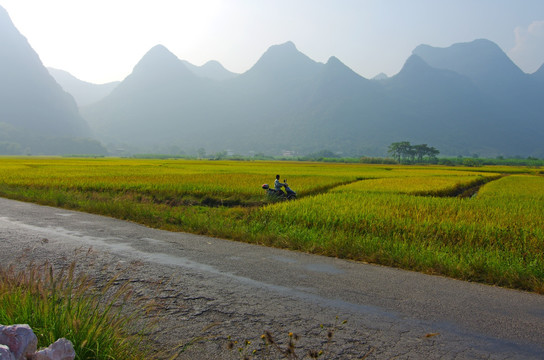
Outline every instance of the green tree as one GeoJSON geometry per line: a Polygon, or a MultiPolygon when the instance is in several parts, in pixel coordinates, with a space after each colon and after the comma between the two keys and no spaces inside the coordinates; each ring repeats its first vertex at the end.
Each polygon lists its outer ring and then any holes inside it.
{"type": "Polygon", "coordinates": [[[419,145],[414,145],[413,148],[414,152],[418,162],[423,162],[423,157],[426,155],[429,148],[427,145],[428,144],[421,144],[419,145]]]}
{"type": "Polygon", "coordinates": [[[434,161],[436,160],[438,155],[440,152],[440,151],[433,147],[429,147],[427,150],[426,155],[427,156],[429,157],[429,161],[434,161]]]}
{"type": "Polygon", "coordinates": [[[395,159],[400,163],[405,162],[410,162],[414,163],[417,159],[418,162],[424,162],[424,158],[427,157],[429,162],[436,160],[436,156],[440,153],[435,147],[430,147],[426,144],[415,145],[411,145],[409,141],[403,141],[401,142],[396,142],[391,144],[388,149],[388,153],[395,159]]]}
{"type": "Polygon", "coordinates": [[[417,158],[418,162],[424,162],[424,157],[428,157],[427,161],[430,162],[435,159],[439,152],[436,148],[432,147],[430,147],[426,144],[421,144],[419,145],[415,145],[414,144],[413,149],[417,158]]]}
{"type": "Polygon", "coordinates": [[[406,141],[401,141],[403,142],[397,142],[393,143],[389,146],[388,153],[395,159],[399,162],[403,162],[404,160],[413,156],[413,150],[411,145],[410,142],[406,141]]]}

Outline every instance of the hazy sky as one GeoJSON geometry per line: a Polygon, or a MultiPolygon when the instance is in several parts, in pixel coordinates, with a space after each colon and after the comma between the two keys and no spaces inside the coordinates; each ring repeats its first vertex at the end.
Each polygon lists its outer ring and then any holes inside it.
{"type": "Polygon", "coordinates": [[[82,80],[98,83],[124,79],[147,51],[156,44],[162,44],[179,57],[199,66],[209,60],[217,60],[230,71],[241,73],[249,69],[271,45],[293,41],[299,50],[316,61],[325,62],[331,56],[335,56],[363,77],[370,78],[381,72],[391,76],[398,72],[415,47],[420,44],[443,47],[480,38],[486,38],[498,44],[524,72],[533,73],[544,61],[544,0],[267,0],[22,0],[0,0],[0,5],[6,9],[15,25],[39,54],[44,65],[66,70],[82,80]]]}

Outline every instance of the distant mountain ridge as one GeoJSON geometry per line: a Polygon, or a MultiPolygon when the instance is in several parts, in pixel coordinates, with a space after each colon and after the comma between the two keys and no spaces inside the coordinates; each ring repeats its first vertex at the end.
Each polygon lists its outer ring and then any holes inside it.
{"type": "Polygon", "coordinates": [[[54,154],[61,153],[76,153],[80,150],[91,150],[95,153],[106,151],[95,141],[80,139],[91,136],[91,131],[86,121],[81,117],[73,97],[64,91],[48,72],[41,62],[40,58],[31,47],[26,39],[14,26],[6,10],[0,6],[0,130],[0,153],[17,154],[22,153],[54,154]]]}
{"type": "MultiPolygon", "coordinates": [[[[525,74],[492,42],[482,39],[441,48],[422,45],[415,49],[397,75],[370,80],[360,76],[333,55],[326,63],[317,62],[300,52],[292,42],[271,46],[249,70],[241,74],[233,74],[214,61],[197,67],[179,58],[162,45],[155,46],[146,53],[126,78],[84,105],[78,109],[74,100],[50,75],[26,40],[15,28],[4,9],[0,8],[0,153],[20,154],[105,153],[104,148],[96,141],[87,139],[92,133],[112,149],[129,149],[140,152],[162,152],[171,148],[192,152],[204,147],[208,153],[228,151],[244,154],[258,153],[279,154],[286,150],[300,154],[329,150],[347,156],[384,156],[391,142],[404,141],[428,144],[439,149],[443,155],[518,156],[544,157],[544,124],[543,120],[544,66],[532,74],[525,74]]],[[[61,73],[78,85],[93,86],[61,73]]]]}
{"type": "MultiPolygon", "coordinates": [[[[73,96],[79,106],[86,106],[98,101],[110,94],[122,81],[117,81],[101,84],[92,83],[80,80],[68,72],[63,70],[52,68],[48,68],[49,72],[62,87],[67,92],[73,96]]],[[[213,60],[208,62],[201,66],[196,66],[182,59],[182,63],[194,74],[199,77],[222,81],[236,77],[238,74],[226,70],[219,62],[213,60]]]]}
{"type": "Polygon", "coordinates": [[[271,46],[250,69],[240,76],[247,77],[254,77],[267,78],[272,80],[297,79],[309,78],[313,76],[323,64],[318,63],[311,59],[307,56],[300,52],[292,42],[287,42],[283,44],[271,46]]]}
{"type": "Polygon", "coordinates": [[[86,117],[93,120],[93,128],[103,141],[109,142],[116,141],[132,144],[144,144],[150,147],[154,144],[169,143],[176,140],[176,134],[181,132],[189,134],[192,128],[183,129],[184,120],[189,117],[202,125],[206,108],[200,99],[209,95],[212,85],[215,81],[197,76],[179,59],[165,47],[161,45],[157,45],[148,51],[136,65],[132,73],[128,76],[113,90],[111,94],[97,103],[81,108],[86,117]]]}
{"type": "Polygon", "coordinates": [[[388,78],[388,77],[385,73],[381,72],[383,73],[380,73],[373,77],[372,80],[383,80],[388,78]]]}
{"type": "Polygon", "coordinates": [[[542,81],[544,81],[544,64],[542,64],[538,70],[532,75],[536,77],[536,78],[542,81]]]}
{"type": "Polygon", "coordinates": [[[478,84],[487,81],[501,81],[518,78],[525,75],[508,57],[495,43],[485,39],[478,39],[471,42],[454,44],[446,48],[442,48],[432,47],[428,45],[421,45],[415,48],[413,53],[419,56],[432,67],[451,70],[468,77],[472,79],[478,84]]]}
{"type": "Polygon", "coordinates": [[[207,78],[220,81],[224,80],[231,79],[237,76],[238,74],[229,71],[222,66],[218,61],[213,60],[207,61],[204,65],[200,66],[196,66],[185,60],[181,61],[196,75],[200,77],[207,78]]]}
{"type": "Polygon", "coordinates": [[[43,66],[39,57],[30,46],[25,38],[16,30],[7,12],[0,6],[0,48],[2,52],[0,59],[0,77],[2,81],[0,87],[0,114],[2,121],[27,130],[38,130],[43,133],[48,134],[60,133],[67,135],[86,135],[90,132],[87,124],[79,115],[76,104],[71,96],[63,91],[43,66]],[[21,103],[31,103],[33,106],[17,106],[21,103]],[[35,120],[38,116],[42,120],[38,122],[35,120]]]}
{"type": "Polygon", "coordinates": [[[544,135],[544,126],[538,115],[542,106],[532,94],[539,94],[543,89],[539,76],[541,70],[531,75],[522,73],[493,42],[486,40],[477,40],[471,43],[458,44],[442,49],[423,45],[417,48],[397,75],[377,81],[371,81],[357,74],[335,57],[331,57],[325,64],[314,61],[299,51],[292,42],[271,46],[249,70],[235,77],[218,81],[189,74],[187,64],[163,49],[152,62],[142,59],[149,67],[136,66],[134,72],[106,99],[82,110],[89,122],[104,139],[149,146],[168,143],[187,149],[202,147],[214,151],[229,149],[243,153],[252,151],[278,153],[286,149],[304,153],[327,149],[345,154],[384,155],[389,144],[400,139],[431,144],[447,154],[460,154],[544,156],[544,146],[538,138],[544,135]],[[130,79],[136,75],[153,79],[164,79],[160,87],[138,85],[130,79]]]}
{"type": "Polygon", "coordinates": [[[113,89],[121,82],[119,81],[111,82],[103,84],[95,84],[83,81],[78,79],[71,74],[63,70],[51,68],[47,68],[49,72],[57,82],[67,92],[73,96],[78,106],[88,105],[100,100],[110,94],[113,89]]]}

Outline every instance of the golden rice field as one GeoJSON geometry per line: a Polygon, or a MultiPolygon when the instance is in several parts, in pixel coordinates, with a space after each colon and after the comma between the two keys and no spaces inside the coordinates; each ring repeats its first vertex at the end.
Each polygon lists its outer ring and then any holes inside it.
{"type": "Polygon", "coordinates": [[[97,159],[30,158],[0,158],[0,196],[90,212],[139,222],[151,226],[177,231],[184,231],[386,265],[468,280],[544,293],[544,178],[539,169],[500,167],[466,168],[459,167],[341,164],[297,162],[97,159]],[[260,187],[264,183],[272,183],[277,173],[286,179],[299,196],[299,200],[288,202],[271,202],[260,187]]]}

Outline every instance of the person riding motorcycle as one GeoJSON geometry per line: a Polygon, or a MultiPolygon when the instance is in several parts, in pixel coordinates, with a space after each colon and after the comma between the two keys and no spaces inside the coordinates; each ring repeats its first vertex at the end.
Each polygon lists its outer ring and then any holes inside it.
{"type": "Polygon", "coordinates": [[[277,175],[274,184],[274,188],[270,188],[268,184],[264,184],[260,187],[266,191],[268,196],[272,197],[275,199],[288,200],[292,200],[297,198],[297,193],[290,188],[287,183],[285,179],[283,183],[279,180],[281,175],[277,175]],[[282,191],[281,187],[285,187],[285,192],[282,191]]]}
{"type": "Polygon", "coordinates": [[[276,175],[276,178],[274,182],[274,187],[279,196],[285,195],[281,188],[286,186],[288,184],[284,183],[281,183],[279,179],[280,179],[280,174],[276,175]]]}

